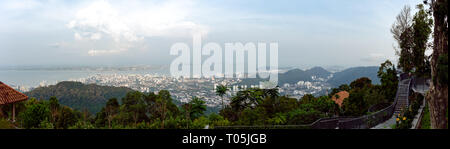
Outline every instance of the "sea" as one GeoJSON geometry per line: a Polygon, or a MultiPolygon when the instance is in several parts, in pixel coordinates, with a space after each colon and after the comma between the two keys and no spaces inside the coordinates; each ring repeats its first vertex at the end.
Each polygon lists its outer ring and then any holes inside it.
{"type": "Polygon", "coordinates": [[[88,77],[93,75],[104,74],[122,74],[120,75],[129,74],[138,74],[143,75],[147,74],[158,75],[169,75],[168,71],[164,70],[137,70],[115,71],[103,71],[81,70],[28,70],[0,69],[0,81],[14,87],[18,87],[33,88],[42,85],[48,85],[55,84],[62,81],[77,80],[88,77]]]}

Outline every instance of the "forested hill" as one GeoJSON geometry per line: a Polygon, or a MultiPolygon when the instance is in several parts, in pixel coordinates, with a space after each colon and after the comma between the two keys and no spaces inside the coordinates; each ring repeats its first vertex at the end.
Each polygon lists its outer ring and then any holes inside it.
{"type": "MultiPolygon", "coordinates": [[[[320,67],[315,67],[307,70],[293,69],[288,71],[284,73],[280,73],[278,77],[278,85],[282,85],[286,83],[293,84],[299,81],[315,81],[311,78],[314,76],[321,78],[326,78],[332,74],[334,76],[325,82],[329,83],[333,87],[337,87],[343,84],[349,84],[353,81],[359,78],[363,77],[367,77],[372,80],[373,84],[379,84],[380,80],[377,75],[379,67],[377,66],[370,66],[368,67],[355,67],[349,68],[339,72],[332,73],[320,67]]],[[[267,79],[252,78],[250,79],[244,79],[241,85],[250,85],[259,84],[260,81],[266,81],[267,79]]]]}
{"type": "Polygon", "coordinates": [[[39,87],[29,92],[24,93],[30,97],[33,97],[39,99],[43,99],[47,100],[51,97],[54,96],[58,98],[61,104],[71,107],[78,110],[82,110],[86,108],[89,112],[94,113],[99,112],[105,104],[109,98],[113,98],[114,97],[119,99],[125,96],[127,92],[133,91],[132,89],[124,87],[98,86],[100,85],[90,84],[86,85],[79,82],[75,82],[65,81],[57,84],[46,87],[39,87]]]}
{"type": "Polygon", "coordinates": [[[370,66],[368,67],[355,67],[343,70],[344,71],[334,73],[332,78],[327,81],[330,84],[334,87],[338,87],[340,85],[345,84],[349,84],[353,81],[359,78],[363,77],[367,77],[372,80],[372,83],[375,84],[380,84],[380,80],[377,75],[379,68],[378,66],[370,66]]]}
{"type": "MultiPolygon", "coordinates": [[[[321,67],[314,67],[312,68],[307,70],[295,69],[290,70],[284,73],[279,73],[278,78],[278,85],[282,85],[286,83],[292,84],[296,83],[300,81],[313,81],[312,77],[315,76],[321,78],[326,78],[332,73],[328,71],[321,67]]],[[[252,78],[248,78],[250,79],[243,79],[243,82],[239,83],[242,85],[252,85],[259,84],[260,81],[266,81],[269,79],[252,78]]]]}

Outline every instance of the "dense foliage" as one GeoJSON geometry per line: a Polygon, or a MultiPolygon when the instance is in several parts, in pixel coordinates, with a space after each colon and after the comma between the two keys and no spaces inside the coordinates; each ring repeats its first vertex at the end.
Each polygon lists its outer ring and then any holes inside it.
{"type": "Polygon", "coordinates": [[[311,95],[305,95],[302,99],[298,100],[294,98],[290,98],[286,96],[279,96],[277,89],[260,89],[255,88],[251,89],[240,91],[232,99],[231,104],[224,109],[220,111],[220,114],[231,122],[231,125],[259,126],[264,125],[294,125],[309,124],[321,118],[335,116],[339,111],[338,105],[327,96],[323,96],[317,98],[311,95]]]}
{"type": "Polygon", "coordinates": [[[81,112],[76,111],[69,107],[60,105],[55,97],[51,97],[51,100],[43,100],[39,101],[33,98],[23,103],[24,109],[20,113],[18,120],[21,127],[28,128],[37,128],[62,129],[66,129],[75,124],[79,120],[81,116],[81,112]]]}
{"type": "MultiPolygon", "coordinates": [[[[404,72],[411,74],[417,77],[423,77],[432,79],[429,90],[426,96],[429,106],[431,124],[432,128],[448,128],[448,120],[445,116],[445,112],[448,111],[448,87],[447,83],[448,77],[448,0],[424,0],[422,4],[417,5],[417,10],[413,17],[411,14],[411,9],[407,6],[401,11],[391,29],[393,36],[397,41],[397,55],[399,56],[398,65],[404,72]],[[429,49],[433,50],[430,56],[426,56],[425,52],[429,49]],[[430,35],[433,34],[432,41],[430,41],[430,35]],[[429,8],[425,8],[425,6],[429,6],[429,8]]],[[[404,111],[404,114],[412,113],[409,111],[404,111]]],[[[403,125],[407,124],[410,122],[405,122],[400,124],[403,125]]],[[[401,126],[401,128],[409,128],[406,126],[401,126]]]]}
{"type": "Polygon", "coordinates": [[[429,47],[428,40],[432,32],[432,28],[433,22],[429,14],[424,8],[425,7],[421,4],[417,6],[418,11],[412,18],[411,14],[411,10],[409,7],[405,7],[402,11],[397,17],[397,19],[392,28],[391,31],[398,43],[397,55],[399,55],[398,67],[402,68],[403,72],[413,73],[418,76],[427,76],[431,73],[430,62],[429,57],[425,56],[425,52],[429,47]]]}
{"type": "MultiPolygon", "coordinates": [[[[251,88],[239,91],[229,98],[230,103],[223,105],[218,114],[214,112],[206,115],[207,107],[202,99],[195,97],[187,103],[176,103],[167,90],[162,90],[157,93],[144,93],[136,91],[127,92],[125,96],[111,97],[101,105],[101,109],[95,115],[91,115],[89,111],[85,109],[81,112],[76,109],[69,108],[58,98],[53,96],[43,100],[38,100],[34,98],[16,105],[19,115],[18,120],[20,127],[29,128],[64,129],[90,129],[94,128],[111,129],[128,129],[132,128],[145,129],[194,129],[213,128],[219,126],[256,126],[279,125],[301,125],[310,124],[322,118],[341,116],[359,116],[367,114],[370,107],[381,103],[390,103],[393,90],[387,93],[383,88],[395,89],[397,84],[395,70],[391,63],[387,62],[382,64],[378,74],[382,81],[381,85],[374,85],[370,79],[366,77],[360,78],[348,84],[344,84],[332,90],[331,94],[318,97],[308,94],[299,99],[291,98],[287,96],[280,96],[278,88],[268,89],[251,88]],[[350,96],[344,100],[342,108],[331,99],[339,91],[348,91],[350,96]]],[[[66,85],[56,85],[49,88],[57,88],[53,94],[59,94],[69,92],[91,94],[84,91],[91,88],[77,83],[65,82],[66,85]],[[75,86],[66,86],[70,84],[75,86]]],[[[216,91],[218,96],[224,97],[228,90],[228,86],[219,86],[216,91]]],[[[100,91],[95,95],[114,95],[112,94],[104,94],[100,91]]],[[[7,106],[3,113],[9,110],[7,106]]],[[[72,96],[68,94],[65,98],[72,96]]]]}
{"type": "Polygon", "coordinates": [[[83,84],[79,82],[60,82],[60,83],[46,87],[39,87],[29,92],[25,93],[27,96],[46,100],[53,96],[59,99],[60,103],[78,110],[83,110],[87,109],[89,112],[94,113],[99,112],[108,99],[116,97],[117,98],[121,98],[125,96],[129,92],[133,90],[123,87],[119,87],[101,86],[93,84],[83,84]]]}
{"type": "MultiPolygon", "coordinates": [[[[393,100],[398,82],[395,68],[391,62],[387,61],[377,68],[381,84],[372,84],[372,80],[367,77],[357,79],[347,84],[343,84],[336,88],[332,89],[331,94],[316,97],[310,94],[304,95],[301,99],[292,98],[288,96],[281,96],[277,88],[269,89],[251,88],[239,91],[229,98],[229,104],[224,104],[218,113],[213,112],[206,114],[208,108],[202,99],[194,97],[187,103],[179,103],[173,99],[169,91],[163,89],[157,93],[144,93],[123,88],[104,87],[95,85],[85,85],[73,82],[63,82],[47,88],[39,88],[27,94],[40,95],[40,100],[33,98],[25,102],[15,104],[19,114],[18,121],[20,127],[29,128],[64,129],[90,129],[95,128],[110,129],[193,129],[214,128],[218,126],[260,126],[283,125],[308,125],[322,118],[342,116],[350,116],[355,117],[368,114],[370,106],[389,105],[393,100]],[[93,115],[86,109],[76,108],[78,104],[72,104],[72,108],[65,106],[69,101],[78,102],[85,102],[79,98],[90,99],[91,96],[93,100],[101,100],[100,110],[93,115]],[[343,99],[342,108],[331,98],[341,91],[349,92],[349,97],[343,99]],[[54,96],[43,98],[48,95],[57,95],[63,99],[54,96]],[[107,100],[103,102],[104,97],[112,97],[107,100]],[[124,91],[128,91],[124,96],[120,96],[124,91]]],[[[222,85],[216,88],[216,94],[224,100],[230,87],[222,85]]],[[[10,106],[2,106],[2,112],[8,114],[10,106]]]]}
{"type": "MultiPolygon", "coordinates": [[[[363,77],[353,81],[350,85],[349,95],[348,99],[344,100],[342,108],[344,116],[360,116],[368,114],[369,109],[373,106],[382,105],[389,105],[393,101],[388,94],[384,93],[386,92],[382,85],[373,85],[370,79],[363,77]]],[[[389,88],[394,88],[394,86],[385,85],[389,88]]],[[[394,82],[389,85],[396,85],[394,82]]]]}
{"type": "Polygon", "coordinates": [[[394,65],[388,60],[381,64],[381,65],[377,74],[381,81],[381,86],[382,90],[380,90],[382,95],[390,101],[392,102],[394,100],[397,90],[398,82],[397,71],[394,65]]]}

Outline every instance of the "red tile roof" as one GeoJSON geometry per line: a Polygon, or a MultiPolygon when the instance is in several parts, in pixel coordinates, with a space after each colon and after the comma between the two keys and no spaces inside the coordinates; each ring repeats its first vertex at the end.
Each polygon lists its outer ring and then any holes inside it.
{"type": "Polygon", "coordinates": [[[342,107],[343,101],[347,98],[349,97],[349,92],[345,91],[341,91],[332,96],[332,100],[341,107],[342,107]],[[339,98],[336,98],[336,94],[339,96],[339,98]]]}
{"type": "Polygon", "coordinates": [[[18,102],[23,101],[28,99],[28,96],[15,90],[9,86],[0,81],[0,105],[9,104],[18,102]]]}

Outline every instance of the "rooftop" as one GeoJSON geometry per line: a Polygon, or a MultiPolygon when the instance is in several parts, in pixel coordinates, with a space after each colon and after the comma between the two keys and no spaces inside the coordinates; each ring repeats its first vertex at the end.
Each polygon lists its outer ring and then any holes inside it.
{"type": "Polygon", "coordinates": [[[15,90],[11,87],[4,83],[0,81],[0,105],[2,105],[14,103],[26,100],[28,99],[28,96],[20,92],[15,90]]]}
{"type": "Polygon", "coordinates": [[[345,91],[340,91],[342,92],[339,92],[332,96],[332,100],[341,107],[342,107],[342,104],[344,100],[345,99],[349,97],[349,92],[345,91]],[[336,97],[337,94],[339,98],[336,97]]]}

